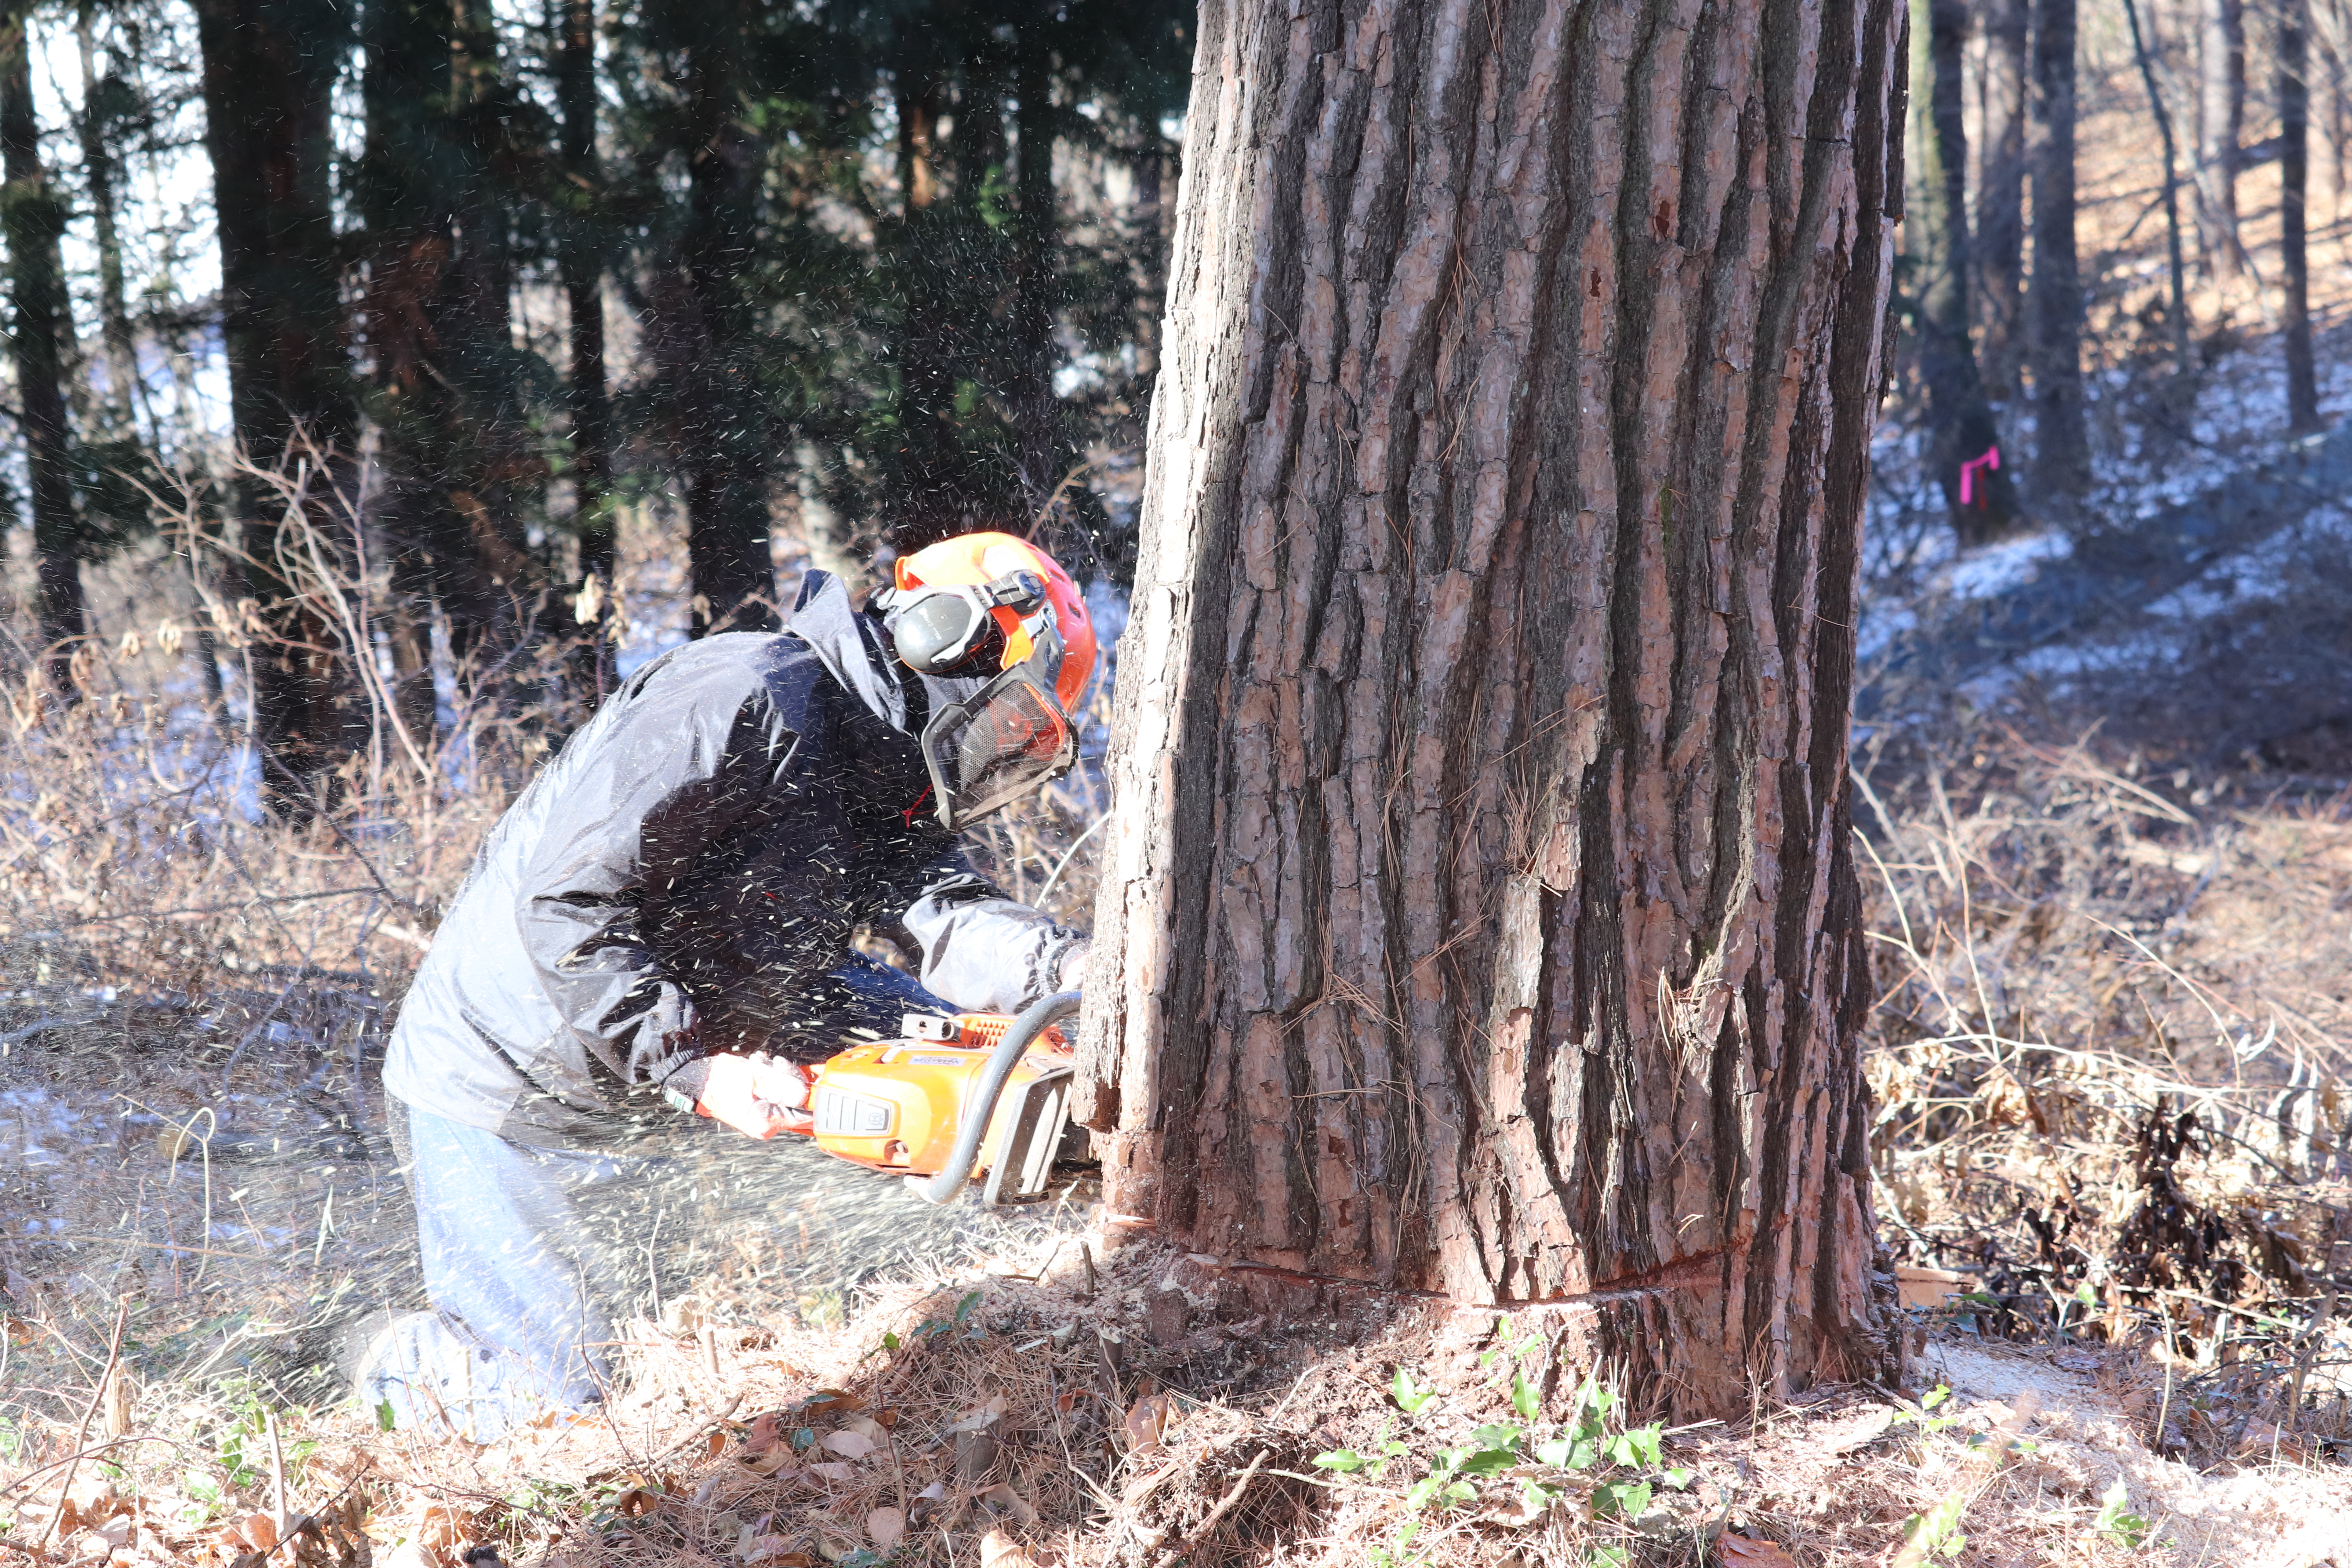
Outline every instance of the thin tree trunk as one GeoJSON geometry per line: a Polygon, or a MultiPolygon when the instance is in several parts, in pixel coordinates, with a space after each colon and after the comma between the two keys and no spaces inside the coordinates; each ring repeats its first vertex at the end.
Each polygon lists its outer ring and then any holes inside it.
{"type": "Polygon", "coordinates": [[[2279,0],[2276,45],[2276,94],[2280,123],[2282,271],[2284,281],[2284,330],[2290,429],[2300,433],[2320,429],[2309,310],[2308,245],[2306,234],[2309,0],[2279,0]]]}
{"type": "Polygon", "coordinates": [[[1946,496],[1951,525],[1962,544],[1979,543],[2008,531],[2017,513],[2011,467],[1994,468],[2000,435],[1982,384],[1972,340],[1973,273],[1966,185],[1969,155],[1965,122],[1963,58],[1969,23],[1968,0],[1928,0],[1928,57],[1931,68],[1929,171],[1935,175],[1925,212],[1914,215],[1914,226],[1927,242],[1927,269],[1920,304],[1920,362],[1930,409],[1929,462],[1946,496]]]}
{"type": "Polygon", "coordinates": [[[892,497],[883,534],[902,554],[960,531],[966,522],[959,498],[940,478],[961,468],[960,440],[952,421],[954,379],[947,350],[953,331],[939,299],[949,263],[932,254],[955,226],[940,163],[937,132],[942,88],[928,63],[900,61],[896,102],[903,205],[895,235],[902,311],[894,353],[902,481],[892,497]]]}
{"type": "MultiPolygon", "coordinates": [[[[312,451],[346,458],[357,415],[345,355],[340,268],[331,191],[332,88],[350,39],[341,7],[327,0],[195,0],[222,273],[222,319],[234,428],[246,455],[265,469],[297,460],[312,451]]],[[[335,796],[332,771],[365,742],[349,669],[338,652],[337,631],[278,563],[280,513],[267,491],[241,479],[234,487],[246,584],[273,634],[250,648],[256,731],[265,749],[263,788],[278,810],[299,818],[335,796]]],[[[323,507],[312,521],[331,548],[343,537],[343,521],[323,507]]]]}
{"type": "Polygon", "coordinates": [[[1019,476],[1034,511],[1055,491],[1068,456],[1051,377],[1058,357],[1054,335],[1056,246],[1055,195],[1052,174],[1055,129],[1051,96],[1051,56],[1042,24],[1034,24],[1020,33],[1016,82],[1018,246],[1014,298],[1016,361],[1012,393],[1017,435],[1019,476]]]}
{"type": "Polygon", "coordinates": [[[0,172],[6,179],[0,211],[9,252],[13,347],[22,428],[25,436],[37,587],[39,636],[51,685],[68,698],[76,689],[68,678],[72,658],[89,628],[80,571],[81,542],[70,476],[69,438],[63,386],[63,335],[71,329],[60,245],[68,216],[66,203],[52,187],[41,157],[25,8],[13,7],[0,32],[0,172]]]}
{"type": "Polygon", "coordinates": [[[2239,276],[2244,258],[2238,233],[2236,190],[2245,100],[2245,49],[2242,0],[2203,0],[2200,18],[2200,184],[2205,259],[2210,275],[2221,280],[2239,276]]]}
{"type": "Polygon", "coordinates": [[[575,685],[596,702],[617,683],[616,647],[608,629],[623,616],[616,587],[618,504],[613,490],[612,415],[607,376],[603,286],[602,206],[606,198],[597,144],[598,110],[595,0],[556,0],[551,20],[560,39],[557,89],[562,180],[557,186],[559,266],[567,296],[569,353],[567,387],[571,415],[574,526],[583,593],[592,582],[602,586],[595,596],[575,600],[568,618],[559,605],[556,617],[577,640],[570,658],[575,685]]]}
{"type": "Polygon", "coordinates": [[[741,116],[738,76],[749,20],[742,6],[717,6],[687,56],[688,214],[676,266],[682,285],[683,342],[698,346],[683,378],[677,419],[684,440],[679,466],[687,495],[695,637],[732,630],[769,630],[780,626],[769,540],[767,425],[752,390],[758,383],[742,362],[751,352],[751,331],[738,275],[752,259],[762,157],[758,137],[741,116]]]}
{"type": "Polygon", "coordinates": [[[2176,385],[2183,390],[2192,385],[2195,365],[2191,345],[2192,331],[2186,297],[2186,270],[2178,201],[2178,153],[2172,127],[2155,67],[2152,37],[2143,26],[2136,0],[2123,0],[2137,67],[2158,134],[2163,158],[2162,200],[2167,222],[2170,326],[2174,350],[2176,385]]]}
{"type": "Polygon", "coordinates": [[[134,418],[144,401],[144,388],[138,376],[136,348],[127,304],[123,256],[118,227],[116,184],[118,171],[111,140],[116,101],[126,95],[116,72],[97,73],[90,0],[82,0],[76,12],[76,37],[82,86],[82,109],[79,120],[80,147],[97,247],[100,316],[109,382],[108,399],[124,429],[135,428],[134,418]]]}
{"type": "Polygon", "coordinates": [[[559,0],[561,37],[558,88],[562,165],[569,181],[560,263],[567,295],[569,317],[569,386],[572,427],[572,468],[582,574],[612,584],[617,552],[616,514],[611,492],[611,405],[606,376],[601,249],[593,228],[593,205],[604,187],[597,153],[596,34],[593,0],[559,0]]]}
{"type": "Polygon", "coordinates": [[[2039,497],[2060,510],[2087,491],[2092,477],[2081,365],[2083,308],[2076,246],[2076,0],[2038,0],[2034,45],[2036,143],[2032,165],[2033,257],[2028,304],[2034,334],[2032,357],[2038,435],[2033,482],[2039,497]]]}
{"type": "Polygon", "coordinates": [[[495,701],[514,698],[512,653],[539,605],[540,576],[521,535],[519,490],[534,474],[512,363],[507,166],[512,161],[499,51],[487,6],[466,0],[392,0],[367,7],[366,147],[357,184],[372,249],[367,309],[383,494],[382,520],[400,592],[394,638],[410,718],[431,709],[421,681],[432,607],[438,606],[460,679],[491,679],[495,701]]]}
{"type": "Polygon", "coordinates": [[[1110,763],[1120,826],[1107,850],[1077,1092],[1082,1117],[1108,1134],[1106,1199],[1186,1247],[1332,1278],[1590,1309],[1591,1348],[1677,1412],[1717,1414],[1821,1380],[1884,1375],[1894,1352],[1874,1304],[1867,1107],[1856,1047],[1871,990],[1851,847],[1847,733],[1860,532],[1900,196],[1906,12],[1894,0],[1677,5],[1467,0],[1359,16],[1332,0],[1211,0],[1202,6],[1137,584],[1133,679],[1120,681],[1110,763]]]}
{"type": "Polygon", "coordinates": [[[1986,138],[1976,216],[1976,257],[1985,310],[1983,370],[1990,393],[2003,398],[2014,394],[2027,335],[2023,329],[2026,152],[2029,111],[2031,0],[1990,0],[1988,23],[1986,138]]]}
{"type": "Polygon", "coordinates": [[[2352,94],[2347,94],[2347,72],[2351,72],[2352,40],[2344,0],[2325,0],[2315,14],[2326,47],[2327,89],[2326,106],[2327,168],[2329,172],[2329,217],[2331,226],[2344,221],[2347,189],[2347,141],[2352,134],[2352,94]]]}

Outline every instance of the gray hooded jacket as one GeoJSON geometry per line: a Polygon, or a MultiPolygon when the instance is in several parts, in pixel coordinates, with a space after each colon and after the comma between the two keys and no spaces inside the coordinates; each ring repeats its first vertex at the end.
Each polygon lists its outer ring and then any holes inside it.
{"type": "Polygon", "coordinates": [[[852,931],[864,923],[920,956],[922,985],[962,1009],[1013,1012],[1051,993],[1076,933],[1003,896],[963,862],[957,837],[938,827],[917,740],[932,703],[961,697],[972,683],[917,678],[892,656],[881,618],[856,609],[839,582],[812,572],[786,633],[719,635],[671,651],[634,674],[541,771],[489,834],[401,1006],[384,1071],[388,1091],[412,1108],[530,1143],[599,1143],[658,1106],[660,1086],[715,1053],[768,1049],[805,1058],[829,1048],[805,999],[848,954],[852,931]]]}

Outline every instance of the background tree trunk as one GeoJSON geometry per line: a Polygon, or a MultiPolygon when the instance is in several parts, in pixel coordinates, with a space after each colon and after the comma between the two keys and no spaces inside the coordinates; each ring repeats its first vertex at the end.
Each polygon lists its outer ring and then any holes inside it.
{"type": "MultiPolygon", "coordinates": [[[[357,417],[347,365],[330,180],[331,91],[350,39],[343,8],[331,0],[195,0],[222,273],[222,318],[234,429],[248,458],[268,468],[297,452],[297,432],[320,453],[346,450],[357,417]]],[[[267,749],[263,786],[278,809],[299,816],[332,794],[325,775],[364,741],[333,629],[277,567],[278,508],[247,485],[234,497],[240,522],[246,588],[276,634],[250,648],[256,731],[267,749]]],[[[340,523],[322,512],[318,521],[330,543],[340,536],[340,523]]]]}
{"type": "Polygon", "coordinates": [[[697,345],[679,390],[678,426],[684,439],[679,466],[687,495],[695,637],[730,630],[772,630],[781,625],[769,542],[769,430],[757,397],[761,374],[740,277],[749,269],[756,233],[763,152],[759,133],[744,121],[739,74],[748,42],[748,15],[740,3],[693,6],[683,89],[687,98],[681,148],[688,163],[688,218],[674,264],[679,283],[680,343],[697,345]]]}
{"type": "MultiPolygon", "coordinates": [[[[559,262],[568,310],[567,399],[571,416],[571,473],[581,589],[593,578],[616,596],[618,510],[614,489],[613,425],[604,316],[604,226],[598,210],[606,197],[597,147],[596,14],[593,0],[557,0],[551,19],[558,37],[557,90],[561,171],[553,190],[559,262]]],[[[556,605],[556,624],[581,639],[568,656],[575,685],[597,700],[617,683],[616,649],[607,626],[625,619],[617,597],[612,596],[583,624],[577,606],[556,605]]]]}
{"type": "Polygon", "coordinates": [[[1975,254],[1983,301],[1983,371],[1990,394],[2000,398],[2014,395],[2023,349],[2024,197],[2029,108],[2031,0],[1989,0],[1985,142],[1976,213],[1975,254]]]}
{"type": "Polygon", "coordinates": [[[2176,419],[2189,412],[2196,369],[2191,343],[2191,324],[2187,300],[2186,270],[2179,210],[2179,160],[2176,141],[2155,62],[2156,38],[2140,16],[2136,0],[2123,0],[2137,65],[2158,136],[2163,160],[2161,199],[2166,216],[2169,291],[2168,313],[2174,351],[2175,371],[2173,416],[2176,419]]]}
{"type": "Polygon", "coordinates": [[[1929,121],[1933,132],[1927,152],[1928,199],[1907,226],[1926,266],[1918,303],[1919,356],[1930,413],[1929,466],[1944,493],[1954,531],[1963,544],[1979,543],[2006,531],[2016,519],[2017,500],[2011,468],[1973,467],[1968,500],[1962,499],[1961,465],[1977,463],[2000,443],[2000,434],[1985,393],[1973,342],[1973,272],[1966,184],[1969,160],[1962,68],[1970,16],[1967,0],[1928,0],[1929,121]]]}
{"type": "Polygon", "coordinates": [[[572,471],[582,574],[612,583],[618,545],[611,489],[613,469],[611,400],[607,384],[602,279],[604,260],[592,222],[603,184],[597,151],[596,20],[593,0],[558,0],[560,37],[558,85],[563,184],[560,186],[560,265],[567,297],[572,471]]]}
{"type": "Polygon", "coordinates": [[[1108,1139],[1107,1197],[1189,1247],[1325,1276],[1443,1289],[1474,1300],[1588,1302],[1602,1352],[1681,1411],[1718,1411],[1822,1378],[1877,1374],[1890,1353],[1874,1314],[1866,1105],[1854,1042],[1871,994],[1848,827],[1847,729],[1859,538],[1901,186],[1906,13],[1895,0],[1645,7],[1554,0],[1454,0],[1359,16],[1330,0],[1209,0],[1202,13],[1129,647],[1109,759],[1116,794],[1082,1047],[1081,1114],[1108,1139]]]}
{"type": "Polygon", "coordinates": [[[2032,165],[2033,257],[2028,300],[2033,335],[2031,357],[2037,425],[2036,460],[2032,477],[2037,500],[2060,511],[2087,490],[2091,481],[2090,453],[2083,395],[2081,338],[2084,311],[2076,247],[2075,160],[2076,145],[2076,0],[2038,0],[2034,44],[2036,143],[2032,165]]]}
{"type": "Polygon", "coordinates": [[[2208,274],[2216,279],[2237,278],[2244,259],[2238,233],[2236,183],[2245,101],[2245,48],[2242,0],[2200,0],[2199,52],[2200,83],[2199,100],[2200,226],[2208,274]]]}
{"type": "Polygon", "coordinates": [[[108,384],[107,402],[120,433],[132,432],[144,397],[127,302],[123,255],[118,226],[118,163],[114,148],[115,127],[135,101],[114,68],[100,74],[92,38],[92,0],[82,0],[76,9],[76,38],[83,95],[78,130],[97,252],[99,308],[108,384]]]}
{"type": "Polygon", "coordinates": [[[1028,26],[1022,35],[1015,85],[1018,207],[1012,398],[1016,432],[1018,470],[1033,512],[1046,503],[1070,463],[1051,375],[1060,357],[1055,335],[1056,234],[1055,195],[1052,175],[1056,118],[1051,99],[1051,57],[1043,20],[1028,26]]]}
{"type": "Polygon", "coordinates": [[[2280,127],[2283,319],[2290,429],[2300,433],[2320,429],[2308,297],[2309,278],[2307,228],[2309,0],[2279,0],[2276,45],[2276,93],[2280,127]]]}
{"type": "Polygon", "coordinates": [[[63,374],[63,336],[72,329],[60,243],[67,223],[68,206],[50,184],[40,153],[26,16],[30,7],[16,4],[0,25],[0,174],[5,174],[0,216],[8,246],[12,340],[26,460],[42,652],[53,688],[68,697],[76,690],[68,677],[72,655],[89,630],[80,570],[81,539],[74,501],[63,374]]]}

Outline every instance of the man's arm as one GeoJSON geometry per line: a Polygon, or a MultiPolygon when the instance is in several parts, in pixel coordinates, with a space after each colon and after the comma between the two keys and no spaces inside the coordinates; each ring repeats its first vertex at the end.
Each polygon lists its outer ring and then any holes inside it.
{"type": "Polygon", "coordinates": [[[708,1074],[700,1067],[696,1038],[700,1022],[692,999],[648,943],[640,922],[646,897],[682,879],[705,850],[755,813],[774,809],[778,776],[795,742],[759,683],[655,677],[630,702],[552,803],[518,889],[518,921],[538,984],[588,1048],[627,1082],[655,1082],[691,1103],[708,1074]]]}
{"type": "Polygon", "coordinates": [[[1009,900],[955,855],[930,866],[919,893],[902,915],[894,940],[903,933],[922,954],[919,977],[926,989],[960,1007],[973,1011],[1014,1013],[1045,997],[1078,985],[1088,943],[1084,936],[1039,910],[1009,900]]]}

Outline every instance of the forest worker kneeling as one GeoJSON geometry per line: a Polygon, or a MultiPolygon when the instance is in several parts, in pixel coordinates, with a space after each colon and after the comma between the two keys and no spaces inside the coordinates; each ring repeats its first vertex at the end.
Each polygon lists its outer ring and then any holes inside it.
{"type": "MultiPolygon", "coordinates": [[[[812,572],[786,632],[719,635],[667,653],[630,678],[533,781],[487,839],[401,1007],[385,1068],[395,1147],[413,1188],[429,1310],[376,1321],[356,1344],[356,1397],[401,1425],[449,1423],[484,1441],[542,1408],[593,1405],[610,1379],[610,1343],[648,1285],[661,1202],[660,1162],[631,1149],[667,1107],[698,1111],[759,1140],[806,1128],[810,1070],[855,1031],[889,1037],[906,1012],[1016,1011],[1076,984],[1086,940],[1002,895],[963,863],[959,830],[1065,771],[1076,755],[1069,715],[1093,670],[1096,640],[1076,586],[1052,557],[1010,534],[975,532],[932,545],[897,563],[895,585],[860,611],[840,582],[812,572]],[[860,924],[921,955],[920,983],[850,948],[860,924]]],[[[671,1243],[692,1239],[691,1214],[678,1214],[671,1243]]]]}

